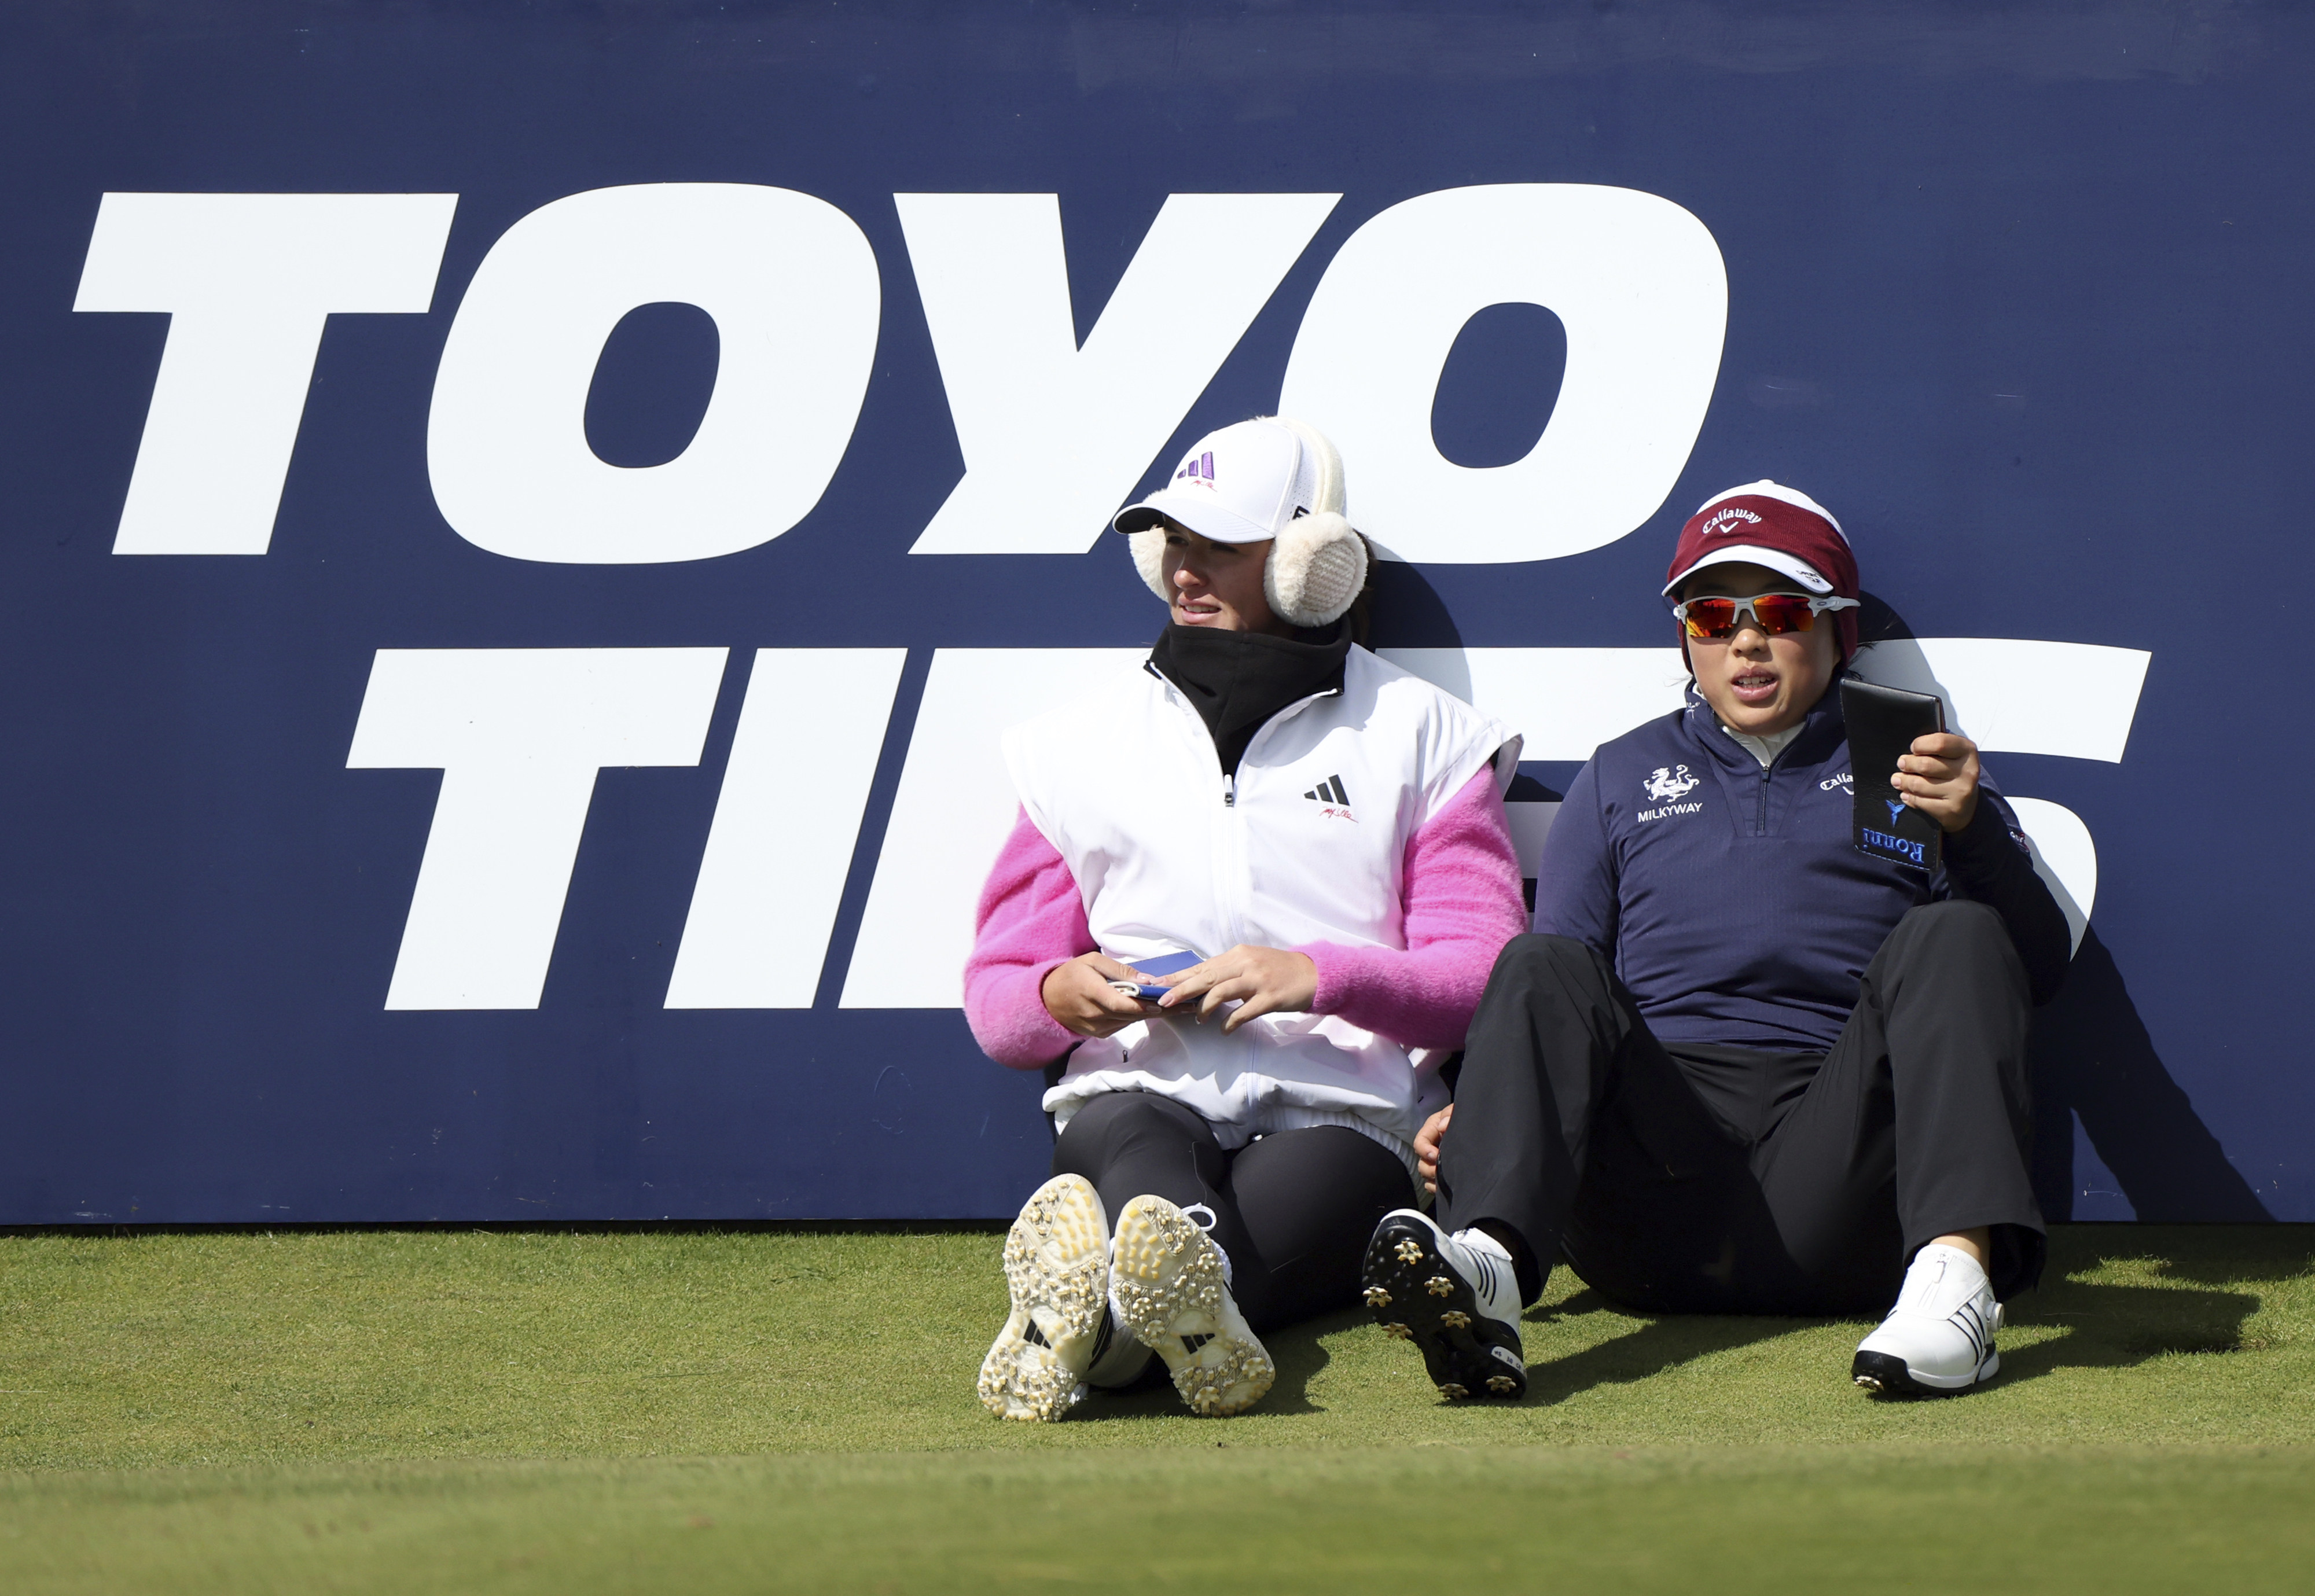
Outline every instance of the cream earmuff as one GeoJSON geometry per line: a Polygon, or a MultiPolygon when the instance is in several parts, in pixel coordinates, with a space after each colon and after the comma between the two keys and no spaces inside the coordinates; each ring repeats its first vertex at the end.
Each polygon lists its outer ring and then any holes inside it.
{"type": "MultiPolygon", "coordinates": [[[[1298,517],[1274,539],[1264,568],[1264,592],[1273,612],[1297,627],[1327,626],[1345,614],[1365,585],[1368,572],[1367,545],[1344,515],[1344,474],[1338,453],[1322,433],[1286,417],[1269,418],[1294,431],[1316,469],[1315,504],[1308,515],[1298,517]]],[[[1161,569],[1166,533],[1161,527],[1130,534],[1129,540],[1139,572],[1153,594],[1170,604],[1161,569]]]]}

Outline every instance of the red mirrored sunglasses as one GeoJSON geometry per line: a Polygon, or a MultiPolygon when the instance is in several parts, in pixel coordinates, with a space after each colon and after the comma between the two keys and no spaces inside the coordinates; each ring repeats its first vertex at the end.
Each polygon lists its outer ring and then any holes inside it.
{"type": "Polygon", "coordinates": [[[1748,621],[1768,635],[1812,631],[1817,613],[1858,607],[1860,600],[1846,598],[1820,598],[1791,593],[1769,593],[1742,598],[1721,597],[1699,598],[1673,606],[1673,613],[1691,640],[1727,641],[1748,621]]]}

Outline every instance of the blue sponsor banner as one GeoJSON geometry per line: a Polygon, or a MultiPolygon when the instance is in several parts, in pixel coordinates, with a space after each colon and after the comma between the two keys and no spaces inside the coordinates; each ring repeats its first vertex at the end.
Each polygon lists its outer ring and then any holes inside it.
{"type": "MultiPolygon", "coordinates": [[[[2315,18],[2231,7],[825,4],[52,4],[0,13],[3,874],[0,1223],[995,1216],[1010,1212],[1046,1164],[1041,1082],[982,1060],[956,1006],[973,890],[1012,814],[993,735],[1149,643],[1163,618],[1103,521],[1214,425],[1284,408],[1342,444],[1354,518],[1386,547],[1373,643],[1527,735],[1513,821],[1529,858],[1589,748],[1678,699],[1659,586],[1679,522],[1712,492],[1768,475],[1840,515],[1865,572],[1871,674],[1942,693],[2019,811],[2079,937],[2073,976],[2036,1031],[2037,1182],[2055,1215],[2315,1220],[2315,1090],[2297,1042],[2315,841],[2293,819],[2315,768],[2297,714],[2311,348],[2315,18]]],[[[1630,800],[1677,811],[1674,774],[1630,800]]]]}

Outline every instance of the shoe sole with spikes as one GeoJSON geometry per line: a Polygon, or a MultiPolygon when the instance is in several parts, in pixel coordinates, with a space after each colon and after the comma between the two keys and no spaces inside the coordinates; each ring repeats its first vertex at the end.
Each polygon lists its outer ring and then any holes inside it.
{"type": "Polygon", "coordinates": [[[1125,1329],[1165,1361],[1179,1394],[1202,1416],[1224,1416],[1243,1411],[1265,1395],[1276,1376],[1273,1361],[1241,1315],[1225,1283],[1220,1255],[1205,1234],[1180,1208],[1161,1198],[1144,1194],[1128,1202],[1117,1225],[1112,1264],[1112,1290],[1125,1329]]]}
{"type": "Polygon", "coordinates": [[[984,1405],[1001,1418],[1035,1422],[1056,1422],[1082,1398],[1104,1322],[1108,1293],[1108,1228],[1104,1207],[1093,1186],[1080,1176],[1064,1175],[1045,1183],[1026,1201],[1007,1236],[1002,1259],[1012,1303],[1009,1317],[982,1363],[976,1389],[984,1405]]]}
{"type": "Polygon", "coordinates": [[[1412,1341],[1422,1353],[1429,1376],[1441,1395],[1454,1400],[1478,1396],[1516,1401],[1524,1396],[1528,1380],[1517,1331],[1481,1312],[1477,1295],[1468,1281],[1439,1255],[1433,1232],[1416,1220],[1392,1216],[1381,1222],[1370,1244],[1362,1272],[1363,1299],[1387,1335],[1412,1341]]]}
{"type": "Polygon", "coordinates": [[[1878,1396],[1917,1397],[1950,1396],[1972,1390],[1994,1378],[2000,1370],[1998,1351],[1990,1343],[1978,1367],[1970,1374],[1959,1377],[1942,1377],[1914,1371],[1903,1358],[1892,1353],[1859,1351],[1852,1360],[1852,1380],[1855,1385],[1878,1396]]]}

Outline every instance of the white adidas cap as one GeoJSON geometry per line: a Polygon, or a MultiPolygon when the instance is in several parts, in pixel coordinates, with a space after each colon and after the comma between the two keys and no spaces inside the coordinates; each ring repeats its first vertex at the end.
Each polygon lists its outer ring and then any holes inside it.
{"type": "Polygon", "coordinates": [[[1151,528],[1167,518],[1216,542],[1243,544],[1274,539],[1298,517],[1343,507],[1320,503],[1324,466],[1292,428],[1273,418],[1256,418],[1220,429],[1193,444],[1166,487],[1119,512],[1112,521],[1114,531],[1130,534],[1151,528]]]}

